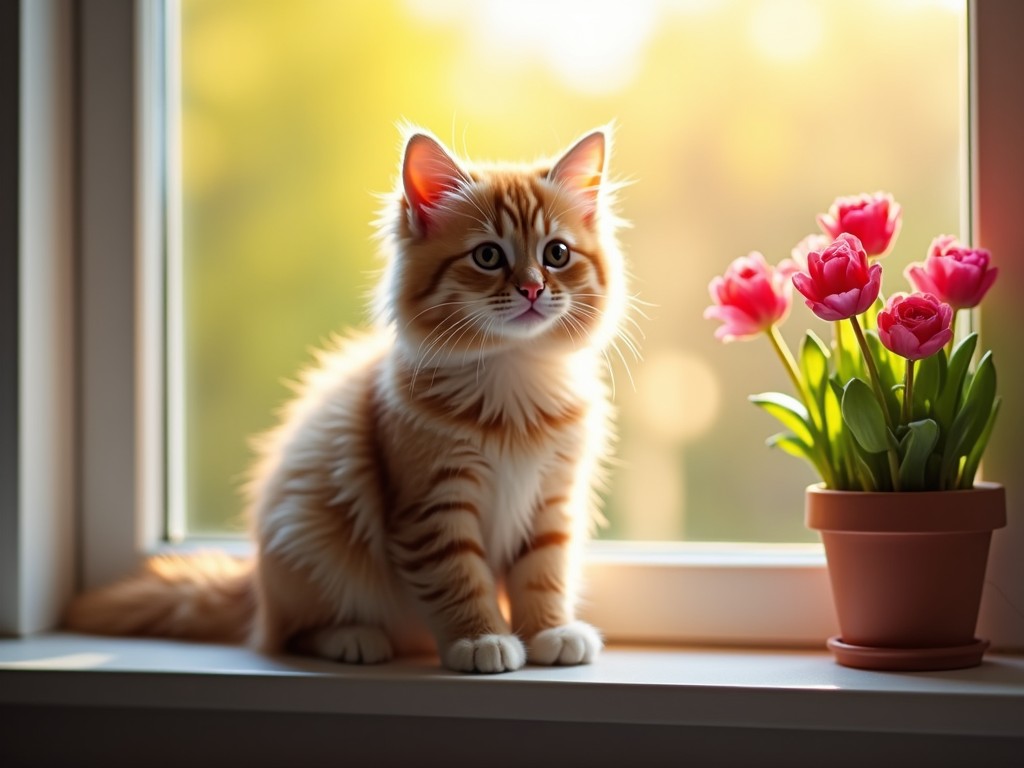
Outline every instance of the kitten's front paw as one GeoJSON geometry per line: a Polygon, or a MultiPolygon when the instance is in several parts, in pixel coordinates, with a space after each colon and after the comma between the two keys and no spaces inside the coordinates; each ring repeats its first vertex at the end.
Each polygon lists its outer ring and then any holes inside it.
{"type": "Polygon", "coordinates": [[[313,631],[307,641],[313,653],[323,658],[348,663],[376,664],[390,660],[393,656],[392,646],[387,635],[380,628],[358,625],[321,628],[313,631]]]}
{"type": "Polygon", "coordinates": [[[442,661],[445,666],[454,671],[496,673],[516,670],[523,666],[526,660],[526,651],[521,641],[515,635],[489,634],[474,638],[465,638],[454,641],[442,654],[442,661]]]}
{"type": "Polygon", "coordinates": [[[529,658],[532,663],[551,665],[555,664],[572,665],[590,663],[597,657],[603,647],[603,642],[597,630],[590,625],[580,621],[575,621],[568,624],[544,630],[535,635],[529,644],[529,658]]]}

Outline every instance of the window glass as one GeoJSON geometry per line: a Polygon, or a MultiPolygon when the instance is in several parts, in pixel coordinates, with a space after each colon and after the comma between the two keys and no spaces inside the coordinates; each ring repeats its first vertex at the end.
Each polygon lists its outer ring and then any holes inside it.
{"type": "MultiPolygon", "coordinates": [[[[607,511],[606,538],[772,542],[814,540],[802,523],[803,488],[816,479],[803,464],[763,445],[776,425],[745,399],[753,392],[788,387],[769,346],[759,341],[723,346],[713,338],[714,323],[702,319],[709,280],[735,258],[757,249],[777,263],[806,235],[836,196],[886,190],[904,207],[904,225],[886,273],[897,282],[906,262],[922,259],[933,235],[959,232],[962,2],[934,0],[634,0],[630,3],[577,0],[379,0],[180,0],[181,109],[182,251],[184,347],[184,411],[183,476],[188,533],[239,533],[244,527],[238,489],[250,456],[247,438],[273,424],[275,408],[289,396],[285,383],[334,331],[366,323],[365,298],[378,265],[372,240],[378,193],[392,189],[398,168],[401,120],[422,124],[469,158],[530,159],[559,151],[586,129],[616,120],[612,176],[633,182],[621,192],[620,212],[634,225],[621,235],[647,317],[639,317],[644,360],[612,360],[621,437],[607,511]]],[[[797,305],[783,331],[792,344],[817,320],[797,305]]]]}

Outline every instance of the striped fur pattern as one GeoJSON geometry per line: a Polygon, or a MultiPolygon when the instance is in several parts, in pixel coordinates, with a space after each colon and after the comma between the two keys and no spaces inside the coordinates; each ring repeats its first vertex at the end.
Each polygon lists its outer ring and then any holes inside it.
{"type": "MultiPolygon", "coordinates": [[[[372,663],[434,647],[447,668],[464,671],[503,672],[531,663],[574,664],[593,661],[602,644],[599,632],[575,618],[580,547],[596,514],[594,490],[609,441],[610,408],[603,376],[606,347],[614,340],[628,299],[605,175],[608,136],[601,130],[585,136],[555,161],[529,166],[477,166],[458,160],[431,135],[413,131],[405,143],[401,181],[380,222],[386,264],[376,303],[377,331],[337,342],[303,378],[278,427],[259,441],[259,458],[247,490],[258,554],[244,601],[252,606],[248,641],[266,653],[297,652],[349,662],[372,663]]],[[[171,634],[208,636],[200,627],[171,634]]],[[[77,626],[103,630],[80,616],[77,626]]],[[[189,624],[178,604],[180,624],[189,624]]]]}

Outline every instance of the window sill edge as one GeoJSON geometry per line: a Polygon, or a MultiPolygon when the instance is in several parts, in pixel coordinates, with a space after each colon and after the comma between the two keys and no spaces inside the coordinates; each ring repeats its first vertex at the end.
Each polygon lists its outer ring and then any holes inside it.
{"type": "Polygon", "coordinates": [[[993,654],[978,668],[945,672],[905,674],[863,672],[839,667],[822,651],[613,646],[593,665],[581,667],[528,667],[515,673],[493,676],[459,675],[439,669],[434,658],[408,659],[374,667],[352,667],[305,659],[264,657],[239,647],[53,633],[0,642],[0,705],[42,705],[430,717],[578,723],[785,729],[1024,738],[1024,657],[993,654]]]}

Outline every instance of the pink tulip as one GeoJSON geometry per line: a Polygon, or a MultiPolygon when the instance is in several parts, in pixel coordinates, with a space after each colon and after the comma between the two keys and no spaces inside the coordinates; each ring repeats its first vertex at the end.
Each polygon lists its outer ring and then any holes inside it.
{"type": "Polygon", "coordinates": [[[704,317],[719,320],[723,323],[715,332],[716,338],[726,342],[751,338],[769,329],[784,318],[788,313],[791,301],[787,271],[774,268],[768,265],[761,253],[753,252],[747,256],[738,258],[731,263],[723,276],[714,278],[708,287],[714,304],[705,310],[704,317]]]}
{"type": "Polygon", "coordinates": [[[872,195],[863,194],[858,196],[840,197],[835,200],[826,214],[819,214],[817,220],[824,232],[834,239],[845,233],[852,234],[860,240],[866,253],[870,256],[881,256],[889,250],[898,232],[901,221],[901,207],[895,203],[892,196],[886,193],[877,192],[872,195]]]}
{"type": "Polygon", "coordinates": [[[806,236],[791,249],[791,259],[787,261],[795,266],[795,271],[806,270],[807,260],[809,254],[814,251],[821,252],[833,242],[834,238],[832,238],[820,233],[814,233],[806,236]]]}
{"type": "Polygon", "coordinates": [[[909,294],[896,294],[890,297],[885,307],[877,316],[878,332],[882,344],[893,353],[909,360],[918,360],[930,356],[946,345],[953,337],[951,326],[953,309],[930,293],[909,294]]]}
{"type": "Polygon", "coordinates": [[[858,238],[849,234],[841,234],[835,241],[821,252],[811,251],[807,258],[807,272],[799,272],[791,278],[797,290],[805,297],[807,305],[816,316],[828,321],[842,320],[865,312],[877,298],[880,288],[882,267],[876,264],[869,267],[866,253],[858,238]]]}
{"type": "Polygon", "coordinates": [[[944,235],[933,240],[925,262],[910,264],[904,274],[917,290],[933,294],[956,310],[977,306],[997,278],[998,268],[990,268],[990,253],[984,249],[974,249],[963,246],[952,235],[944,235]]]}

